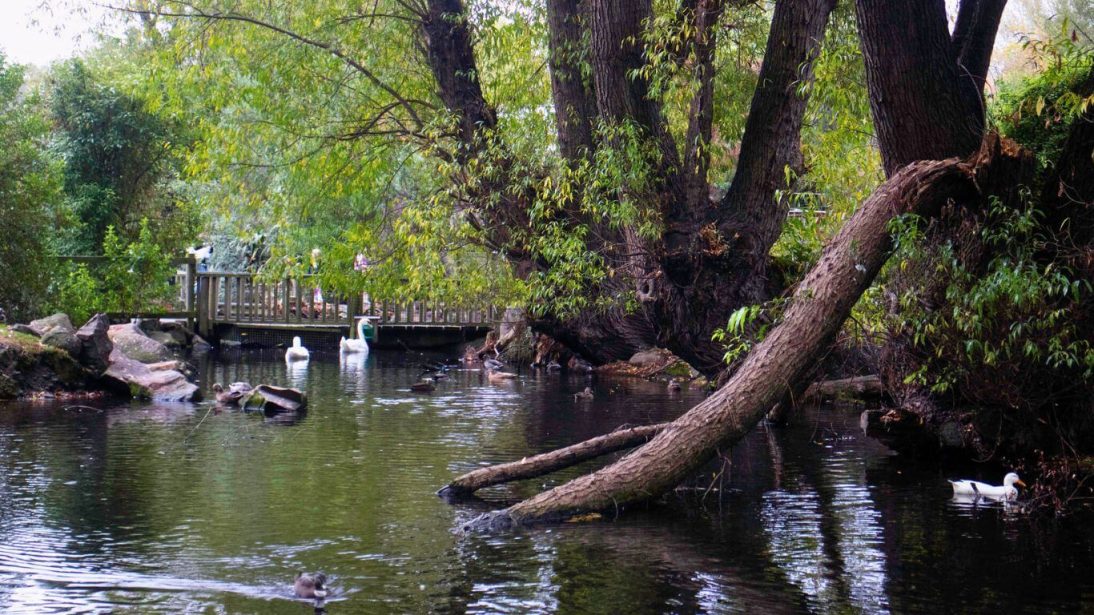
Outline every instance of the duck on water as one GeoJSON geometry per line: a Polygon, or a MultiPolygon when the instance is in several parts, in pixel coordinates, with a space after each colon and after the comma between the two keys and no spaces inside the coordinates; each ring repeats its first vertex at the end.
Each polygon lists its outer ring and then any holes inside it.
{"type": "Polygon", "coordinates": [[[1025,488],[1026,484],[1022,481],[1016,473],[1012,472],[1005,475],[1002,487],[972,480],[949,480],[955,496],[969,496],[995,499],[1012,500],[1017,498],[1018,492],[1016,486],[1025,488]]]}
{"type": "Polygon", "coordinates": [[[300,572],[297,576],[294,582],[294,593],[297,597],[321,600],[327,596],[326,577],[323,573],[317,573],[313,574],[300,572]]]}
{"type": "Polygon", "coordinates": [[[302,346],[300,336],[293,337],[293,346],[286,350],[285,358],[286,362],[307,361],[310,359],[310,354],[307,348],[302,346]]]}

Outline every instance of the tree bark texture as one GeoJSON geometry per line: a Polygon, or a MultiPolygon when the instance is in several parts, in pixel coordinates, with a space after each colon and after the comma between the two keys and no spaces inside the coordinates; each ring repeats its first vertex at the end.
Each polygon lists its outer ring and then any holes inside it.
{"type": "Polygon", "coordinates": [[[476,149],[483,129],[493,129],[496,125],[496,113],[483,96],[466,16],[461,0],[429,0],[427,10],[422,19],[422,30],[426,40],[427,59],[438,85],[438,92],[446,107],[457,116],[460,139],[465,151],[476,149]]]}
{"type": "Polygon", "coordinates": [[[986,79],[995,40],[1001,19],[1007,0],[962,0],[952,39],[959,66],[963,69],[965,78],[972,81],[965,86],[974,97],[974,101],[979,102],[986,79]]]}
{"type": "MultiPolygon", "coordinates": [[[[937,160],[953,156],[966,156],[975,150],[980,142],[984,125],[984,110],[980,92],[958,64],[958,53],[948,32],[944,0],[917,0],[906,2],[892,2],[885,0],[856,0],[856,11],[875,128],[886,174],[891,176],[903,165],[920,160],[937,160]]],[[[971,49],[981,44],[991,45],[995,31],[985,23],[977,27],[979,8],[965,7],[965,24],[958,30],[962,38],[962,49],[971,49]],[[992,39],[985,40],[989,31],[992,39]]],[[[978,56],[977,65],[986,60],[978,56]]]]}
{"type": "Polygon", "coordinates": [[[563,157],[567,160],[574,160],[588,155],[594,149],[593,130],[598,116],[595,93],[592,86],[583,76],[582,65],[589,61],[588,43],[583,34],[585,30],[587,20],[588,0],[548,0],[547,5],[551,82],[559,147],[563,157]]]}
{"type": "Polygon", "coordinates": [[[748,355],[743,364],[723,388],[665,428],[647,444],[606,467],[468,524],[467,530],[503,527],[565,517],[588,511],[610,511],[660,495],[682,481],[721,450],[736,443],[782,398],[790,383],[797,381],[834,337],[857,300],[873,280],[891,251],[888,223],[896,215],[911,212],[930,217],[949,202],[965,203],[980,198],[980,190],[991,185],[986,180],[1004,176],[1007,168],[1027,163],[1016,147],[992,137],[972,160],[921,161],[907,166],[882,185],[846,223],[796,290],[782,322],[748,355]]]}
{"type": "Polygon", "coordinates": [[[798,87],[811,81],[813,61],[819,52],[830,13],[835,8],[836,0],[806,0],[794,2],[780,2],[776,4],[758,83],[747,118],[737,170],[721,205],[722,231],[742,229],[749,235],[747,249],[762,260],[778,237],[786,217],[787,205],[776,200],[776,191],[788,189],[785,170],[788,166],[796,174],[803,173],[804,167],[800,145],[800,133],[808,99],[798,93],[798,87]]]}

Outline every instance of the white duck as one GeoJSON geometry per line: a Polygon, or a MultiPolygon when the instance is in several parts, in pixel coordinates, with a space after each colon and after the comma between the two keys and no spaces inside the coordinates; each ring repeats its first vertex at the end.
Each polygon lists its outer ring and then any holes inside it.
{"type": "Polygon", "coordinates": [[[310,357],[309,351],[301,345],[301,338],[297,336],[293,338],[293,346],[286,350],[285,358],[286,362],[303,361],[308,361],[310,357]]]}
{"type": "Polygon", "coordinates": [[[340,343],[340,351],[345,354],[360,353],[368,354],[369,348],[364,332],[366,324],[366,318],[362,318],[358,321],[357,328],[357,335],[356,339],[349,339],[342,337],[340,343]]]}
{"type": "Polygon", "coordinates": [[[1011,500],[1016,498],[1018,494],[1016,486],[1027,487],[1016,473],[1011,472],[1005,475],[1002,486],[997,486],[973,480],[950,480],[955,496],[973,496],[989,498],[1011,500]]]}

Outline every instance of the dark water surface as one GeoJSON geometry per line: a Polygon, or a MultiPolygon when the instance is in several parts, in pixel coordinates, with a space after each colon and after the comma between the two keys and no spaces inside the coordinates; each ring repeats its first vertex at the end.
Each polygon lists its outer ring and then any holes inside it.
{"type": "Polygon", "coordinates": [[[311,613],[312,604],[291,599],[291,581],[297,570],[322,570],[330,576],[335,596],[325,605],[329,613],[500,613],[1091,612],[1094,608],[1094,524],[1088,516],[1048,521],[997,506],[963,506],[950,502],[944,472],[912,466],[859,434],[855,410],[814,409],[787,430],[758,429],[733,452],[731,463],[711,467],[713,490],[681,492],[664,505],[610,522],[569,524],[500,535],[457,536],[452,530],[476,514],[560,480],[558,476],[485,492],[486,503],[449,505],[432,495],[448,479],[481,463],[510,460],[602,433],[624,422],[645,423],[673,418],[703,397],[699,392],[667,393],[661,384],[525,373],[515,385],[489,386],[473,371],[457,371],[430,396],[409,393],[419,371],[399,355],[373,355],[366,364],[341,366],[331,357],[291,371],[275,356],[253,355],[201,365],[203,386],[239,380],[298,386],[310,394],[311,410],[294,424],[236,412],[212,412],[212,405],[128,404],[86,410],[41,403],[0,406],[0,610],[36,613],[311,613]],[[591,383],[597,395],[593,402],[575,402],[571,394],[591,383]]]}

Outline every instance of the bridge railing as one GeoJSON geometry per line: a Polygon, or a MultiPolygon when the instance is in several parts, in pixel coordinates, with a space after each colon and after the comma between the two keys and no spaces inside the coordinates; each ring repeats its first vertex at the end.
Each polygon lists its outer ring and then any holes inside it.
{"type": "Polygon", "coordinates": [[[251,273],[201,272],[197,274],[197,307],[198,331],[208,334],[217,323],[352,326],[360,315],[370,317],[375,325],[447,326],[490,325],[498,320],[502,311],[491,305],[476,307],[456,306],[437,300],[425,299],[402,301],[375,300],[364,294],[341,295],[322,290],[313,276],[273,281],[265,280],[251,273]]]}

